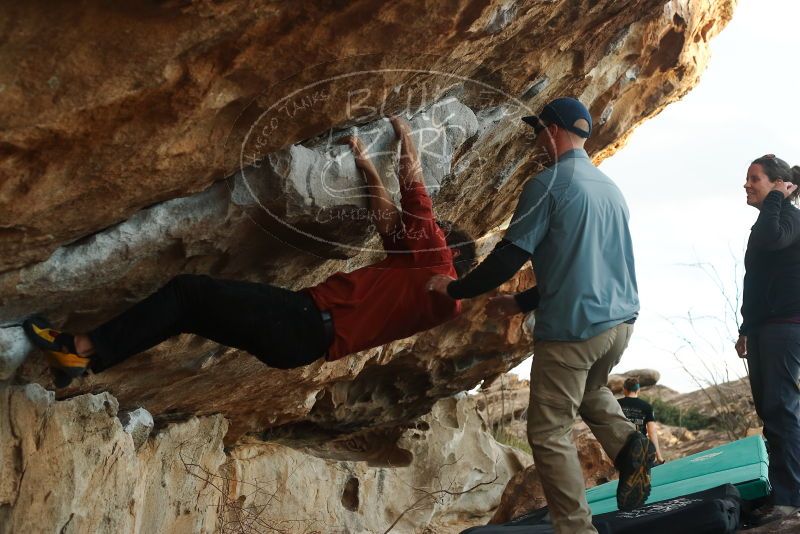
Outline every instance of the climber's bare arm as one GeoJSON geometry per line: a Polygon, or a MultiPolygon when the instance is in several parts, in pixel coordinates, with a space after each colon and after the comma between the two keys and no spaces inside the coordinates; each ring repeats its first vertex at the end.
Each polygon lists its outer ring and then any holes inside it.
{"type": "Polygon", "coordinates": [[[392,116],[390,121],[400,141],[401,149],[399,169],[399,179],[402,187],[407,187],[414,182],[423,182],[422,168],[418,153],[413,141],[409,124],[405,119],[397,116],[392,116]]]}
{"type": "Polygon", "coordinates": [[[649,421],[646,426],[647,434],[654,446],[656,451],[656,459],[659,464],[664,463],[664,459],[659,444],[657,427],[655,421],[649,421]]]}
{"type": "Polygon", "coordinates": [[[350,136],[346,140],[353,152],[357,168],[363,172],[366,181],[370,207],[370,216],[375,225],[378,232],[383,235],[390,235],[395,232],[401,223],[401,216],[390,195],[386,189],[374,165],[369,158],[363,144],[358,137],[350,136]]]}

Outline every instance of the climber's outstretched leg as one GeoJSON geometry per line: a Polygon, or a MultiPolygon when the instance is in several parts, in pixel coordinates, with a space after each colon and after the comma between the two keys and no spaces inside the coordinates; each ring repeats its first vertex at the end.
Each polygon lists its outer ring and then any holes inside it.
{"type": "Polygon", "coordinates": [[[32,342],[47,351],[52,365],[72,376],[80,376],[88,368],[99,372],[180,333],[192,333],[251,353],[271,367],[290,368],[306,365],[323,356],[330,343],[330,329],[326,329],[322,314],[308,294],[259,283],[215,279],[201,275],[178,275],[155,293],[108,322],[84,335],[73,335],[52,329],[44,320],[35,318],[25,321],[25,329],[32,342]]]}

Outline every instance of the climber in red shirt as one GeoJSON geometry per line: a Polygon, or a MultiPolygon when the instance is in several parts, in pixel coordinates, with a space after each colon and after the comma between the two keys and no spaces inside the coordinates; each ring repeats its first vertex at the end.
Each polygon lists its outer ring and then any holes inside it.
{"type": "Polygon", "coordinates": [[[401,144],[399,176],[402,209],[398,211],[358,138],[348,138],[357,166],[365,175],[371,215],[388,255],[382,261],[347,273],[336,273],[315,287],[294,291],[266,284],[216,279],[202,275],[178,275],[155,293],[108,322],[87,333],[75,335],[53,329],[44,318],[35,317],[24,321],[25,332],[34,344],[46,351],[59,387],[84,374],[88,367],[97,373],[180,333],[191,333],[247,351],[271,367],[286,369],[306,365],[322,357],[333,360],[426,330],[453,318],[460,313],[460,302],[426,290],[426,282],[434,275],[461,276],[475,264],[475,248],[469,236],[449,223],[437,223],[422,178],[422,168],[407,122],[396,117],[390,119],[401,144]]]}

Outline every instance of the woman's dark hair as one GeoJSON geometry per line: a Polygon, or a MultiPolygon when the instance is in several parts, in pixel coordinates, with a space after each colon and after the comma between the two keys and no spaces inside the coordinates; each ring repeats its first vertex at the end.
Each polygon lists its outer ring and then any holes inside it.
{"type": "Polygon", "coordinates": [[[436,220],[437,223],[443,232],[448,246],[454,253],[453,263],[458,276],[460,278],[467,274],[477,263],[476,248],[473,237],[466,231],[450,221],[442,220],[436,220]],[[456,257],[455,251],[460,251],[456,257]]]}
{"type": "Polygon", "coordinates": [[[795,166],[791,167],[787,162],[777,157],[773,154],[769,154],[753,160],[752,164],[756,164],[760,165],[771,182],[774,182],[780,179],[785,182],[790,182],[799,186],[789,197],[793,201],[797,199],[800,192],[800,166],[795,166]]]}

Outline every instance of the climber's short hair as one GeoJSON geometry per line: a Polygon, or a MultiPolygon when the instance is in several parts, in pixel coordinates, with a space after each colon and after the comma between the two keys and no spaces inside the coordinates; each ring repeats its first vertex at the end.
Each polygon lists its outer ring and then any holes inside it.
{"type": "Polygon", "coordinates": [[[625,391],[632,392],[637,392],[640,388],[640,383],[638,377],[628,377],[624,382],[623,387],[625,391]]]}
{"type": "Polygon", "coordinates": [[[454,254],[453,263],[458,276],[460,278],[467,274],[477,263],[476,246],[473,238],[467,231],[450,221],[442,220],[436,220],[437,223],[444,233],[448,247],[452,250],[454,254]]]}

